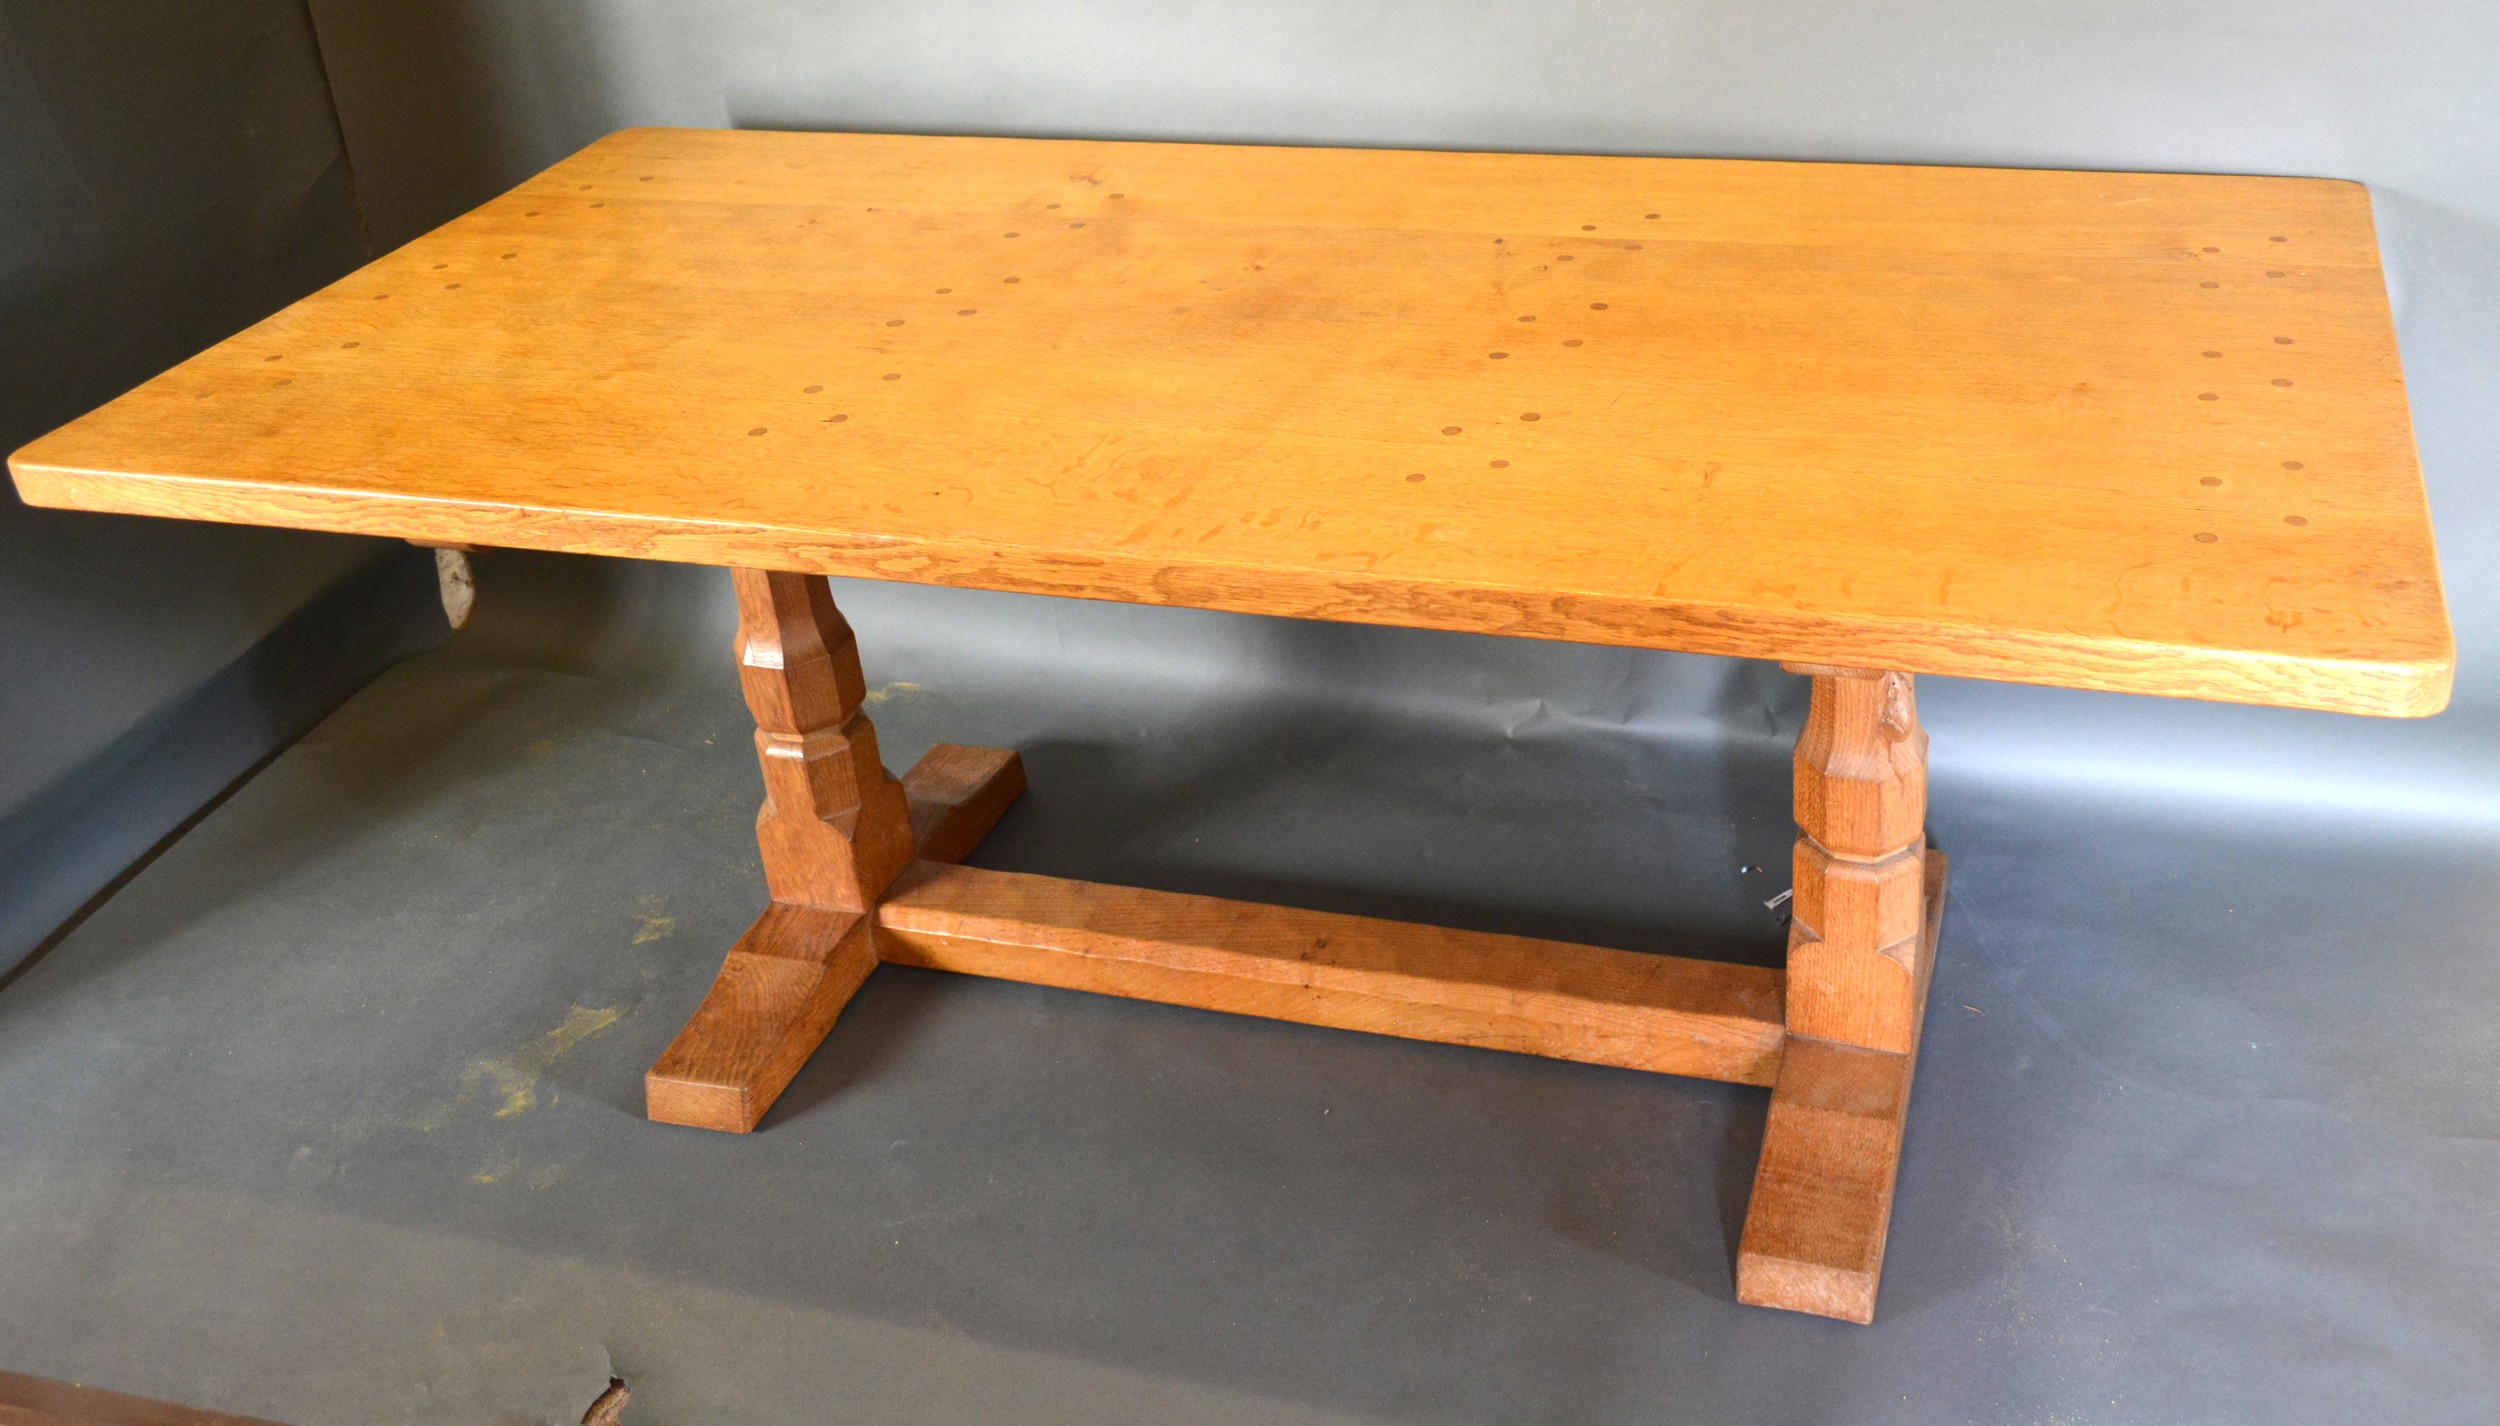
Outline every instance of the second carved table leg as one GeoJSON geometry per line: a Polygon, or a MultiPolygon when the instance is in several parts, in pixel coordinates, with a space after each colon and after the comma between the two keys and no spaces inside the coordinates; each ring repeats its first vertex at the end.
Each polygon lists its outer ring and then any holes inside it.
{"type": "Polygon", "coordinates": [[[742,690],[757,723],[756,743],[767,792],[756,827],[768,886],[776,903],[855,912],[865,910],[913,857],[914,844],[903,787],[881,764],[873,725],[861,711],[867,691],[852,629],[835,607],[824,577],[742,569],[734,571],[740,617],[737,649],[742,690]]]}
{"type": "Polygon", "coordinates": [[[751,1129],[808,1058],[877,961],[870,910],[915,856],[915,821],[927,829],[941,856],[961,857],[1022,787],[1022,768],[1011,751],[939,746],[912,776],[926,794],[914,800],[881,763],[874,728],[861,710],[867,692],[854,637],[822,576],[740,569],[733,572],[740,614],[736,644],[742,688],[757,725],[756,744],[767,795],[755,824],[772,905],[733,948],[701,1007],[646,1076],[647,1112],[655,1120],[739,1132],[751,1129]]]}
{"type": "Polygon", "coordinates": [[[1814,678],[1809,715],[1795,754],[1794,898],[1786,986],[1787,1040],[1738,1261],[1739,1300],[1864,1322],[1872,1317],[1942,897],[1943,858],[1925,845],[1927,736],[1918,720],[1913,679],[1902,673],[1806,667],[1814,678]]]}
{"type": "Polygon", "coordinates": [[[1912,676],[1896,673],[1815,675],[1808,718],[1794,758],[1795,813],[1801,834],[1795,844],[1787,1010],[1791,1034],[1906,1053],[1914,1043],[1923,920],[1927,735],[1918,720],[1912,676]]]}

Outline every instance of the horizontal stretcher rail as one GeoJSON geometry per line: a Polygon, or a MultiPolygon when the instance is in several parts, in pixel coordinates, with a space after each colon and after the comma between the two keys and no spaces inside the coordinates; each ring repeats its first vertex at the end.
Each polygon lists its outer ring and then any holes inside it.
{"type": "Polygon", "coordinates": [[[1298,1022],[1768,1087],[1778,1076],[1785,1039],[1783,971],[923,861],[906,872],[875,911],[877,954],[890,962],[1298,1022]]]}

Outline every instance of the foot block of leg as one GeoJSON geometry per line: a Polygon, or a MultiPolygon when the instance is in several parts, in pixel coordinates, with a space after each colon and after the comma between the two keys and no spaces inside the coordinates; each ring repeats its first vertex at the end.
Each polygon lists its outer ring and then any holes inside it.
{"type": "Polygon", "coordinates": [[[1025,788],[1027,779],[1019,755],[1012,749],[974,747],[942,743],[935,746],[904,776],[903,783],[920,860],[948,863],[961,862],[976,847],[1025,788]]]}
{"type": "Polygon", "coordinates": [[[1871,1322],[1882,1268],[1915,1063],[1916,1046],[1940,924],[1946,869],[1944,856],[1930,849],[1925,859],[1926,908],[1919,946],[1909,1049],[1901,1053],[1791,1034],[1786,1042],[1738,1257],[1737,1294],[1739,1301],[1863,1323],[1871,1322]]]}
{"type": "Polygon", "coordinates": [[[1910,1076],[1908,1056],[1793,1036],[1786,1045],[1737,1264],[1738,1301],[1870,1323],[1882,1261],[1910,1076]]]}
{"type": "Polygon", "coordinates": [[[775,903],[734,946],[704,1002],[646,1076],[647,1115],[655,1121],[733,1132],[751,1131],[828,1032],[839,1013],[876,963],[869,918],[857,913],[775,903]]]}

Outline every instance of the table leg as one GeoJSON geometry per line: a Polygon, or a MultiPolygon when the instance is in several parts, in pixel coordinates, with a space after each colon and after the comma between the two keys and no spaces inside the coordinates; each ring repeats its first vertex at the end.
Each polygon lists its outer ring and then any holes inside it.
{"type": "Polygon", "coordinates": [[[1944,859],[1924,843],[1927,735],[1919,724],[1911,675],[1794,665],[1814,678],[1810,713],[1796,749],[1794,895],[1786,990],[1787,1040],[1738,1259],[1739,1300],[1864,1323],[1872,1319],[1944,885],[1944,859]]]}
{"type": "Polygon", "coordinates": [[[970,850],[1024,785],[1014,752],[940,745],[901,783],[881,765],[873,726],[862,710],[866,687],[854,638],[822,576],[740,569],[733,572],[739,608],[738,655],[742,688],[758,726],[756,741],[766,792],[756,830],[772,905],[732,949],[706,1000],[646,1077],[647,1110],[654,1120],[739,1132],[750,1130],[810,1055],[877,960],[869,911],[922,845],[935,859],[958,859],[970,850]]]}
{"type": "Polygon", "coordinates": [[[1005,873],[952,872],[1024,787],[1014,752],[940,745],[898,783],[879,763],[855,642],[821,577],[737,570],[740,665],[768,793],[756,825],[772,904],[732,950],[703,1004],[645,1079],[652,1119],[743,1133],[758,1122],[880,959],[1350,1028],[1772,1085],[1772,1105],[1737,1265],[1739,1300],[1861,1322],[1871,1321],[1944,891],[1945,859],[1925,845],[1926,744],[1909,675],[1815,666],[1811,711],[1797,747],[1794,916],[1785,974],[1005,873]]]}

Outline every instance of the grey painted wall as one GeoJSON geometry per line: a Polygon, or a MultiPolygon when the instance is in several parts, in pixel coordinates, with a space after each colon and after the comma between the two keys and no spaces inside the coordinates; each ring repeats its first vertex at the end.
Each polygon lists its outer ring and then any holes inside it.
{"type": "MultiPolygon", "coordinates": [[[[0,2],[0,451],[18,446],[351,268],[365,256],[340,137],[301,0],[93,0],[53,4],[0,2]]],[[[407,647],[413,631],[405,563],[376,567],[385,547],[374,541],[28,509],[0,492],[0,973],[191,812],[407,647]]]]}
{"type": "MultiPolygon", "coordinates": [[[[2312,174],[2367,180],[2376,202],[2462,654],[2454,712],[2414,724],[1938,681],[1925,690],[1941,777],[2050,782],[2060,789],[2239,800],[2270,815],[2371,816],[2500,831],[2500,568],[2500,503],[2489,498],[2500,434],[2500,198],[2500,9],[2481,0],[2110,0],[2086,7],[2040,0],[1409,0],[1194,3],[1190,0],[675,0],[420,0],[389,7],[311,0],[377,241],[398,243],[613,128],[641,123],[1303,142],[2312,174]]],[[[1795,717],[1793,683],[1720,661],[1068,606],[1002,616],[1004,605],[892,590],[875,597],[869,640],[970,641],[1084,671],[1143,664],[1321,687],[1458,716],[1699,737],[1780,728],[1795,717]],[[1001,628],[1045,642],[1012,648],[1001,628]]],[[[692,580],[684,598],[717,597],[717,581],[692,580]]]]}

